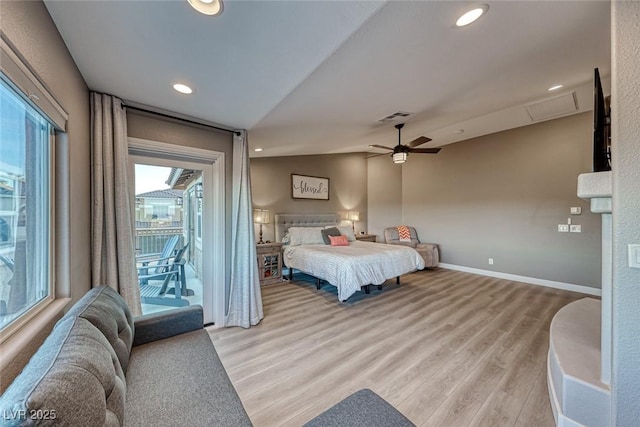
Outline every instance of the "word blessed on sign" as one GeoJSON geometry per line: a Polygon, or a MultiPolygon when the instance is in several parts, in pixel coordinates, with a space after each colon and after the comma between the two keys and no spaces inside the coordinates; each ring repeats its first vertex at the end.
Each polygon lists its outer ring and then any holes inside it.
{"type": "Polygon", "coordinates": [[[295,199],[306,199],[329,200],[329,179],[325,178],[292,174],[292,197],[295,199]]]}

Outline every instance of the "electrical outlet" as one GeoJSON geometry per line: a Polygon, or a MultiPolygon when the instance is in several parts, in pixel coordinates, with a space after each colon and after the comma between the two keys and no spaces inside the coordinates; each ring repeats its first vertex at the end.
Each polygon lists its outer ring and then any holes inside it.
{"type": "Polygon", "coordinates": [[[494,259],[493,258],[489,258],[488,260],[488,264],[491,265],[495,264],[494,263],[494,259]]]}
{"type": "Polygon", "coordinates": [[[629,244],[628,247],[628,257],[629,267],[634,268],[640,268],[640,245],[636,244],[629,244]]]}
{"type": "Polygon", "coordinates": [[[569,232],[569,225],[567,224],[558,224],[558,232],[569,232]]]}
{"type": "Polygon", "coordinates": [[[581,232],[581,225],[571,225],[570,228],[570,232],[579,233],[581,232]]]}
{"type": "Polygon", "coordinates": [[[571,207],[570,209],[570,213],[573,215],[580,215],[581,213],[581,207],[571,207]]]}

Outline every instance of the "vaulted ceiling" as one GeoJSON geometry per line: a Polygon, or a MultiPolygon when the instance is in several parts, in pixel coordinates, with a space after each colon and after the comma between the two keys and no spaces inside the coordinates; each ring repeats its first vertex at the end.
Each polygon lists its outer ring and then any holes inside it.
{"type": "Polygon", "coordinates": [[[577,112],[591,110],[593,69],[598,66],[603,76],[610,74],[610,2],[546,1],[490,1],[487,15],[467,27],[455,28],[454,21],[474,3],[450,1],[225,1],[223,14],[213,17],[199,14],[185,1],[45,1],[47,7],[89,87],[134,102],[232,127],[249,129],[251,147],[262,147],[265,151],[251,155],[269,156],[366,151],[369,144],[394,145],[397,137],[392,123],[382,124],[377,121],[397,111],[410,112],[403,135],[407,141],[424,134],[432,138],[431,147],[533,123],[524,104],[576,91],[577,112]],[[195,92],[187,96],[173,91],[172,84],[179,81],[190,85],[195,92]],[[553,94],[546,90],[555,83],[565,85],[553,94]]]}

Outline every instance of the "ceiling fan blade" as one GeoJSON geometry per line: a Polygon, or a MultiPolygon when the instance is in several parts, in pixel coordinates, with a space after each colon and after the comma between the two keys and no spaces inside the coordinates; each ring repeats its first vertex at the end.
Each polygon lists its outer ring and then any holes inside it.
{"type": "Polygon", "coordinates": [[[388,150],[393,151],[394,149],[390,147],[379,145],[371,145],[368,147],[384,149],[388,150]]]}
{"type": "Polygon", "coordinates": [[[376,154],[364,157],[364,159],[367,159],[381,156],[385,155],[389,155],[389,153],[378,153],[380,154],[376,154]]]}
{"type": "Polygon", "coordinates": [[[422,136],[412,141],[407,144],[409,147],[413,148],[431,141],[431,139],[427,137],[422,136]]]}
{"type": "Polygon", "coordinates": [[[438,153],[441,149],[442,148],[412,148],[408,151],[411,153],[429,153],[434,154],[438,153]]]}

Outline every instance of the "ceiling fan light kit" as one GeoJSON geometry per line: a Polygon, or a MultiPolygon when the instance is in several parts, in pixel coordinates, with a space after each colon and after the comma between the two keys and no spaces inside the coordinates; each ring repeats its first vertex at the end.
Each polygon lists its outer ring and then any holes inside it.
{"type": "Polygon", "coordinates": [[[405,163],[407,159],[408,155],[406,152],[398,152],[392,154],[393,163],[398,164],[405,163]]]}

